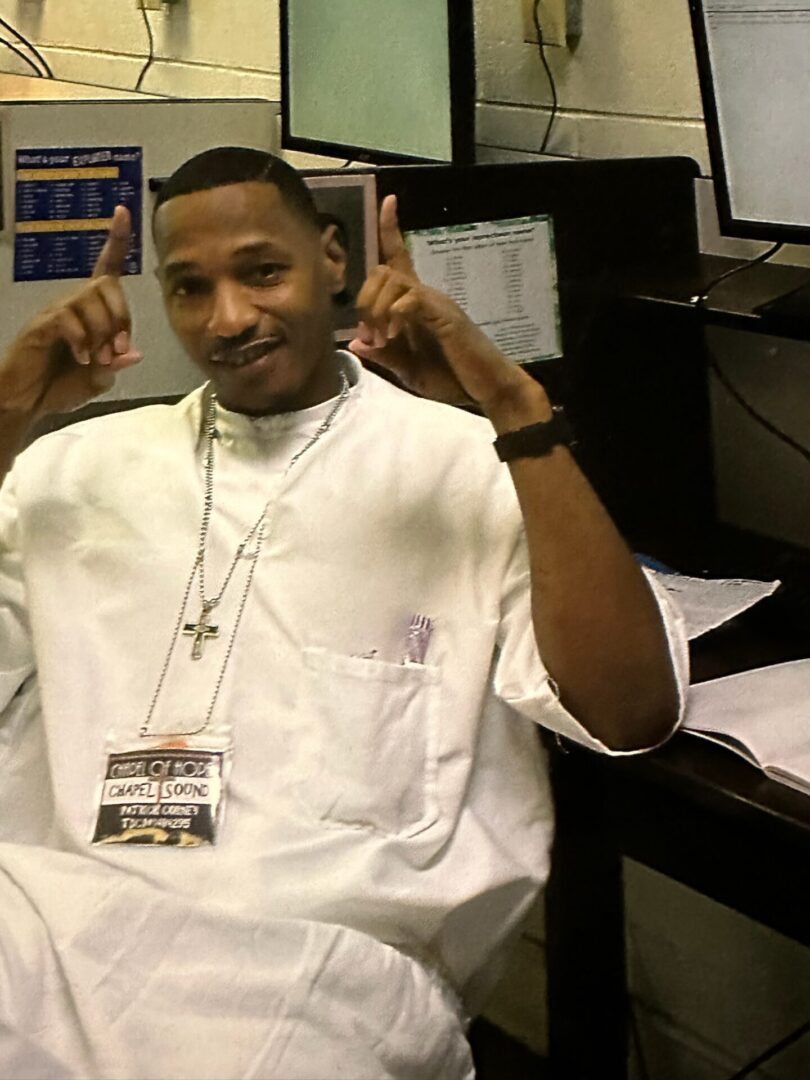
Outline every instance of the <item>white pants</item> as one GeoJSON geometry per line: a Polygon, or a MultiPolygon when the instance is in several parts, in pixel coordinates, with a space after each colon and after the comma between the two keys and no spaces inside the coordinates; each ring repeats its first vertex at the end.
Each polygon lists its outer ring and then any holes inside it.
{"type": "Polygon", "coordinates": [[[19,1080],[173,1078],[275,1078],[285,1080],[472,1080],[473,1068],[461,1018],[451,993],[417,962],[363,934],[342,927],[299,920],[253,920],[205,910],[161,891],[139,878],[88,858],[25,845],[0,844],[0,1078],[19,1080]]]}

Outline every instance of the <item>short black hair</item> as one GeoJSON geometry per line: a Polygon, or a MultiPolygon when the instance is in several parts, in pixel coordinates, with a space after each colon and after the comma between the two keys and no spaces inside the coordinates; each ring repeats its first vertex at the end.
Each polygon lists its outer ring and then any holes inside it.
{"type": "Polygon", "coordinates": [[[228,185],[257,181],[275,185],[285,204],[307,222],[318,229],[322,228],[316,206],[309,189],[297,171],[285,161],[270,152],[244,147],[217,147],[199,153],[178,167],[159,188],[153,210],[153,222],[159,208],[171,198],[228,185]]]}

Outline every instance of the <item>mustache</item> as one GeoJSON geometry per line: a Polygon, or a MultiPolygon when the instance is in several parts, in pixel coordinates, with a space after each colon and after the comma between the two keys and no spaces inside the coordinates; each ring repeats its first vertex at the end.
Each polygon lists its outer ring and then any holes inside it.
{"type": "Polygon", "coordinates": [[[241,338],[218,343],[212,348],[208,358],[211,363],[216,364],[242,365],[256,359],[263,354],[280,343],[282,339],[280,335],[265,335],[260,337],[250,336],[247,341],[241,338]]]}

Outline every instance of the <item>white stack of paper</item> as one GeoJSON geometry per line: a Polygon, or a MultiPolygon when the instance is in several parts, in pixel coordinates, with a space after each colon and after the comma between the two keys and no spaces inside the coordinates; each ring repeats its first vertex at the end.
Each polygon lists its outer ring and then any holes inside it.
{"type": "Polygon", "coordinates": [[[810,795],[810,659],[802,659],[737,674],[695,685],[690,690],[684,726],[685,730],[731,749],[762,769],[766,774],[810,795]]]}
{"type": "Polygon", "coordinates": [[[688,639],[692,640],[730,620],[775,592],[779,585],[779,581],[762,581],[743,579],[710,579],[696,578],[674,573],[663,573],[652,571],[658,582],[666,589],[683,613],[688,639]]]}

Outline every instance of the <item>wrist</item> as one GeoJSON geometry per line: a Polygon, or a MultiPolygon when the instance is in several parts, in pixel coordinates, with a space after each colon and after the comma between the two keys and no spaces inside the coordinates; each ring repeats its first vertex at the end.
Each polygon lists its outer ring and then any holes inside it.
{"type": "Polygon", "coordinates": [[[496,388],[495,392],[479,404],[498,435],[536,423],[550,420],[552,416],[552,407],[544,388],[535,380],[519,367],[515,367],[513,375],[496,388]]]}

